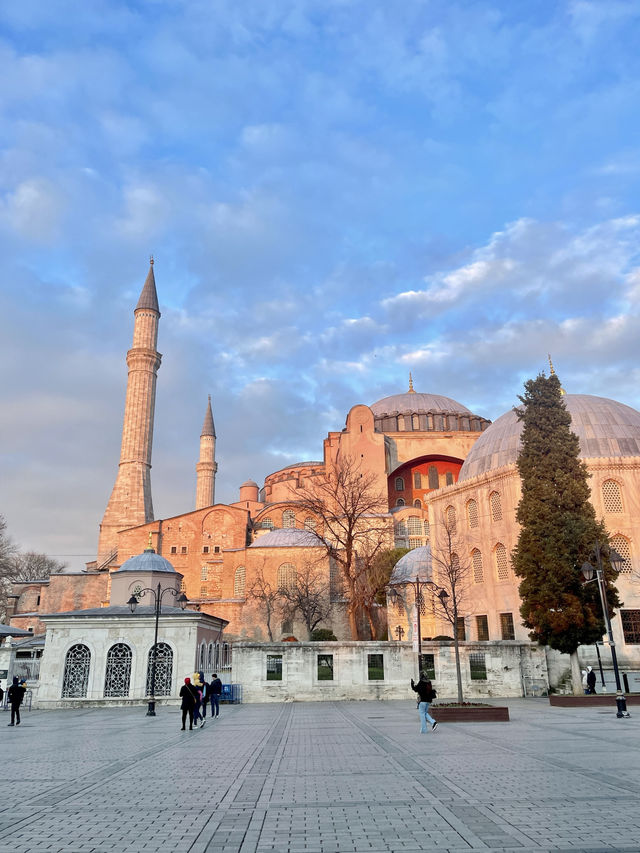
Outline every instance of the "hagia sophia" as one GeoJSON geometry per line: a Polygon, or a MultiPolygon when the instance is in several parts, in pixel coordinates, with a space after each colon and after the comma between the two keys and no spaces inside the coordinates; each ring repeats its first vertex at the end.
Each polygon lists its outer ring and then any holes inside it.
{"type": "MultiPolygon", "coordinates": [[[[309,564],[323,572],[335,606],[331,618],[321,626],[332,629],[339,639],[350,639],[340,576],[313,534],[319,521],[301,509],[301,498],[309,484],[346,458],[353,459],[387,498],[388,545],[411,549],[404,565],[417,567],[427,545],[437,555],[444,518],[456,524],[456,548],[470,570],[459,631],[467,641],[529,641],[527,630],[520,622],[518,584],[509,559],[518,537],[515,514],[521,491],[516,464],[522,425],[511,410],[492,423],[450,397],[416,391],[410,379],[408,389],[366,405],[355,405],[347,414],[344,426],[328,434],[316,460],[299,462],[267,475],[262,486],[251,480],[241,484],[236,502],[216,504],[216,435],[211,398],[206,405],[196,470],[195,506],[174,517],[154,518],[150,474],[156,386],[161,357],[156,348],[160,313],[152,262],[134,313],[133,342],[127,356],[128,374],[120,459],[112,492],[100,525],[95,559],[82,572],[65,571],[44,581],[16,585],[11,626],[42,632],[39,615],[95,609],[109,605],[113,575],[133,556],[151,550],[169,561],[179,575],[191,608],[228,623],[224,636],[231,640],[269,640],[264,615],[249,591],[259,573],[276,587],[309,564]]],[[[617,583],[623,605],[612,620],[620,663],[640,670],[640,412],[607,398],[567,393],[564,398],[589,474],[592,500],[597,516],[604,519],[613,546],[625,560],[617,583]]],[[[410,640],[411,620],[408,608],[388,605],[389,638],[397,628],[410,640]]],[[[274,640],[290,635],[306,639],[304,626],[295,620],[276,623],[274,640]]],[[[427,613],[421,629],[426,638],[452,631],[427,613]]]]}

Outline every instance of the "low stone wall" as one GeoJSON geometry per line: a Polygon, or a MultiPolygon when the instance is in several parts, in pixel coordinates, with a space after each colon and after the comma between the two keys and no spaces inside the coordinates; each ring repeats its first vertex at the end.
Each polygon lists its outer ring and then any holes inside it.
{"type": "MultiPolygon", "coordinates": [[[[258,643],[240,641],[234,644],[232,681],[243,685],[243,702],[399,699],[415,697],[410,687],[410,678],[417,678],[417,656],[410,643],[386,642],[326,642],[258,643]]],[[[533,644],[506,641],[484,643],[466,642],[460,643],[463,689],[465,698],[522,696],[524,679],[529,678],[546,679],[546,664],[544,650],[533,644]],[[483,660],[486,668],[486,679],[471,679],[470,655],[483,660]]],[[[457,699],[457,691],[454,648],[452,643],[424,642],[422,654],[433,654],[435,673],[434,681],[440,700],[457,699]]]]}

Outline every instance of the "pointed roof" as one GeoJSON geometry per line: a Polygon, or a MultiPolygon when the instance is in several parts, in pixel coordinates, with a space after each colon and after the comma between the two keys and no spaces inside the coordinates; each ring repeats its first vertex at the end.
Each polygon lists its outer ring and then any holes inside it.
{"type": "Polygon", "coordinates": [[[211,402],[211,397],[209,394],[208,399],[208,404],[202,429],[201,436],[209,436],[216,437],[215,428],[213,418],[211,402]]]}
{"type": "Polygon", "coordinates": [[[160,314],[155,281],[153,267],[154,261],[153,256],[150,259],[150,265],[148,274],[135,310],[143,309],[156,311],[160,316],[160,314]]]}

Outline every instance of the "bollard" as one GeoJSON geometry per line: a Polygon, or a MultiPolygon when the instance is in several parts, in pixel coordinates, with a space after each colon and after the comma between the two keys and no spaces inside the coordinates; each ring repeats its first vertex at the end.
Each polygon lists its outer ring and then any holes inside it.
{"type": "Polygon", "coordinates": [[[617,711],[617,718],[627,717],[631,717],[629,713],[626,706],[626,698],[622,693],[618,693],[616,697],[617,711]]]}

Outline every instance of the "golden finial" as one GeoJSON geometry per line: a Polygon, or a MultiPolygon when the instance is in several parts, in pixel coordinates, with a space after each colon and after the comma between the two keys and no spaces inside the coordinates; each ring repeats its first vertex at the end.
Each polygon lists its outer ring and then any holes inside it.
{"type": "MultiPolygon", "coordinates": [[[[555,377],[556,373],[552,362],[551,356],[548,352],[548,359],[550,367],[550,374],[555,377]]],[[[562,396],[566,394],[565,390],[561,386],[560,390],[562,396]]]]}
{"type": "Polygon", "coordinates": [[[153,549],[152,531],[151,533],[151,531],[149,532],[148,549],[153,549]]]}
{"type": "Polygon", "coordinates": [[[150,265],[153,266],[154,264],[154,258],[152,254],[150,257],[150,265]]]}
{"type": "Polygon", "coordinates": [[[412,374],[410,371],[409,378],[409,386],[408,393],[416,393],[413,386],[412,374]]]}

